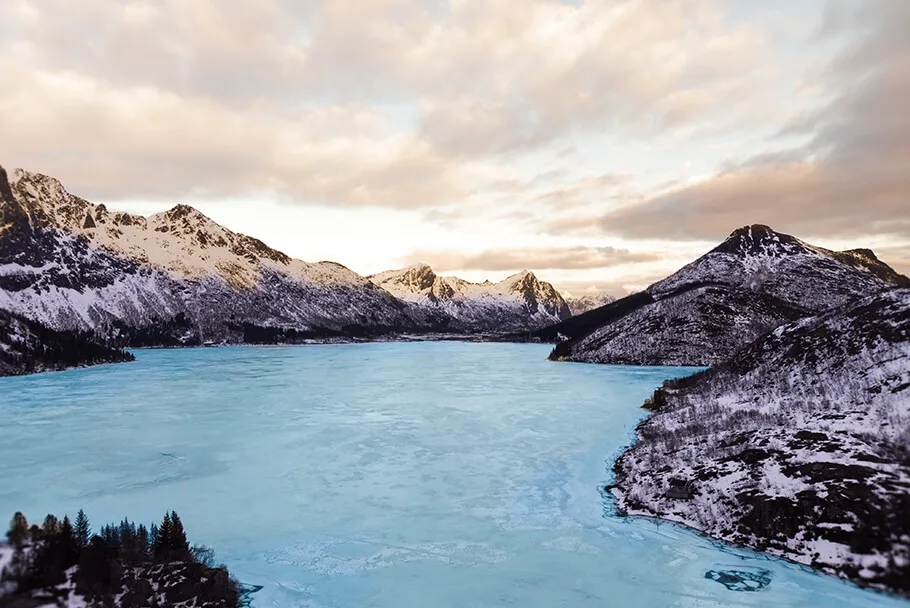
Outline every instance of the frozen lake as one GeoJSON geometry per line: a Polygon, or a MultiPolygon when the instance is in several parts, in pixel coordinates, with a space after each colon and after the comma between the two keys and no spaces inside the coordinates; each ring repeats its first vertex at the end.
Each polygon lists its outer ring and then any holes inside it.
{"type": "Polygon", "coordinates": [[[265,587],[254,596],[253,606],[390,607],[518,606],[523,607],[825,607],[907,606],[903,603],[756,554],[725,548],[672,525],[616,518],[600,490],[608,480],[608,466],[631,437],[644,400],[664,379],[688,373],[685,369],[612,367],[547,362],[548,345],[417,343],[138,351],[136,363],[0,380],[0,516],[4,521],[18,509],[35,521],[49,512],[73,516],[81,506],[96,525],[123,518],[157,522],[167,508],[179,511],[192,542],[210,545],[241,581],[265,587]],[[735,591],[705,577],[707,571],[744,571],[771,583],[758,592],[735,591]]]}

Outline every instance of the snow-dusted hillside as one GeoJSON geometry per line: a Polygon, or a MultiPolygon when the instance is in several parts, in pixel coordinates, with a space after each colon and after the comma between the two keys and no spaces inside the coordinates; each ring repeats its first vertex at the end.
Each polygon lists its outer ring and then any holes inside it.
{"type": "Polygon", "coordinates": [[[456,277],[439,277],[427,264],[419,264],[404,269],[387,271],[368,277],[375,283],[399,299],[413,303],[426,310],[437,313],[442,312],[456,320],[453,326],[472,331],[502,332],[507,331],[524,331],[552,324],[570,316],[568,305],[551,284],[539,281],[533,273],[526,271],[513,275],[498,283],[471,283],[456,277]]]}
{"type": "Polygon", "coordinates": [[[910,289],[893,289],[778,328],[741,351],[734,359],[684,380],[667,383],[646,405],[656,412],[638,427],[639,441],[616,462],[617,506],[625,513],[655,515],[692,526],[715,537],[764,550],[865,584],[910,595],[910,289]]]}
{"type": "Polygon", "coordinates": [[[108,348],[94,343],[86,336],[65,331],[60,332],[49,329],[34,321],[28,320],[0,309],[0,376],[16,375],[86,366],[104,363],[129,361],[133,360],[133,356],[125,352],[108,348]]]}
{"type": "Polygon", "coordinates": [[[766,294],[814,313],[840,305],[859,295],[865,295],[889,286],[909,286],[910,281],[879,260],[871,250],[865,249],[837,252],[810,245],[792,236],[776,232],[767,226],[753,225],[737,229],[719,246],[667,278],[650,286],[647,290],[657,299],[676,293],[683,289],[710,283],[719,283],[752,292],[766,294]]]}
{"type": "Polygon", "coordinates": [[[614,302],[617,298],[604,293],[597,294],[586,294],[576,297],[566,297],[565,299],[573,316],[582,314],[589,311],[614,302]]]}
{"type": "Polygon", "coordinates": [[[57,329],[93,331],[99,338],[121,344],[190,344],[208,341],[290,341],[310,338],[368,336],[400,331],[415,332],[444,330],[452,320],[399,300],[363,277],[336,263],[324,262],[312,264],[290,258],[255,239],[227,230],[191,207],[179,205],[166,212],[147,217],[113,212],[68,193],[56,179],[15,169],[10,180],[0,168],[0,306],[57,329]]]}
{"type": "Polygon", "coordinates": [[[763,226],[755,225],[736,230],[719,246],[671,276],[650,286],[645,293],[626,298],[631,304],[625,307],[621,299],[599,316],[589,313],[592,322],[583,323],[585,316],[552,328],[549,334],[568,337],[553,350],[552,359],[590,362],[683,365],[708,365],[723,361],[750,342],[778,325],[839,306],[855,298],[910,283],[867,250],[835,252],[812,246],[763,226]]]}

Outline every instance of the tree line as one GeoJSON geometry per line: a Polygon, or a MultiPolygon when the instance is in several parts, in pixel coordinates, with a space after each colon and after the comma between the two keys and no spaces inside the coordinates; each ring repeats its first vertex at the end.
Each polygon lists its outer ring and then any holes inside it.
{"type": "MultiPolygon", "coordinates": [[[[214,568],[214,551],[204,546],[190,546],[181,518],[175,511],[167,512],[159,523],[147,526],[124,519],[120,522],[103,525],[95,535],[85,513],[81,508],[73,522],[65,515],[62,520],[51,514],[47,515],[41,524],[30,524],[24,514],[16,512],[11,520],[7,538],[15,553],[0,582],[13,582],[17,593],[26,594],[35,590],[52,589],[69,581],[68,572],[75,567],[71,576],[77,593],[89,597],[102,598],[120,589],[124,575],[156,565],[181,563],[199,565],[195,572],[214,568]]],[[[221,565],[229,588],[222,590],[227,598],[235,598],[237,594],[236,582],[229,578],[225,568],[221,565]]],[[[232,600],[225,605],[236,605],[232,600]]]]}

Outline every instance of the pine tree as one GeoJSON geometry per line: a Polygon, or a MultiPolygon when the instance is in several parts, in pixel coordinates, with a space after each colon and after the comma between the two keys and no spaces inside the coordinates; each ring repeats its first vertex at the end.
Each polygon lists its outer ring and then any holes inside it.
{"type": "Polygon", "coordinates": [[[65,569],[75,564],[78,560],[80,549],[76,537],[75,530],[66,514],[60,526],[60,530],[58,534],[62,562],[65,569]]]}
{"type": "Polygon", "coordinates": [[[83,548],[88,545],[91,535],[91,530],[90,523],[83,509],[80,509],[75,520],[75,539],[78,547],[83,548]]]}
{"type": "Polygon", "coordinates": [[[120,547],[120,531],[118,527],[111,525],[106,525],[101,528],[100,535],[108,547],[120,547]]]}
{"type": "Polygon", "coordinates": [[[26,517],[20,512],[16,512],[12,518],[10,524],[10,528],[7,533],[7,537],[10,543],[18,548],[28,539],[29,526],[26,517]]]}
{"type": "Polygon", "coordinates": [[[140,561],[144,561],[148,560],[150,552],[150,536],[148,530],[144,524],[139,524],[136,534],[137,553],[140,561]]]}
{"type": "Polygon", "coordinates": [[[170,557],[170,549],[172,542],[172,523],[170,513],[166,513],[158,529],[154,549],[154,556],[156,561],[161,562],[169,561],[170,557]]]}
{"type": "Polygon", "coordinates": [[[120,554],[124,561],[128,563],[135,563],[139,560],[136,528],[135,524],[131,523],[128,519],[124,518],[119,525],[120,545],[121,549],[120,554]]]}
{"type": "Polygon", "coordinates": [[[48,514],[45,518],[42,526],[42,530],[45,537],[48,537],[56,534],[59,530],[59,522],[57,518],[52,514],[48,514]]]}
{"type": "Polygon", "coordinates": [[[172,529],[170,543],[169,543],[172,556],[170,559],[184,561],[190,559],[190,548],[183,525],[177,513],[172,510],[171,515],[172,529]]]}
{"type": "Polygon", "coordinates": [[[68,542],[72,542],[75,543],[75,532],[73,527],[67,515],[65,515],[59,527],[59,532],[60,536],[68,542]]]}

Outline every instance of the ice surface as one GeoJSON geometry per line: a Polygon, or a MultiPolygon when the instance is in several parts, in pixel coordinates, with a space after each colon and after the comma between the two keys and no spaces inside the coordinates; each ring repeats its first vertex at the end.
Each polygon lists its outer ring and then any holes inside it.
{"type": "Polygon", "coordinates": [[[135,363],[0,380],[0,517],[21,510],[36,521],[48,512],[75,514],[82,506],[96,524],[128,517],[142,521],[158,520],[166,509],[177,509],[194,542],[208,544],[243,582],[265,587],[254,596],[254,606],[384,607],[473,606],[665,608],[905,606],[901,601],[864,591],[786,563],[718,545],[671,524],[615,518],[600,488],[609,481],[608,464],[631,439],[643,399],[666,378],[688,372],[681,369],[594,366],[546,362],[549,345],[415,343],[137,351],[135,363]],[[709,573],[769,571],[770,583],[757,592],[734,591],[705,575],[709,573]]]}

